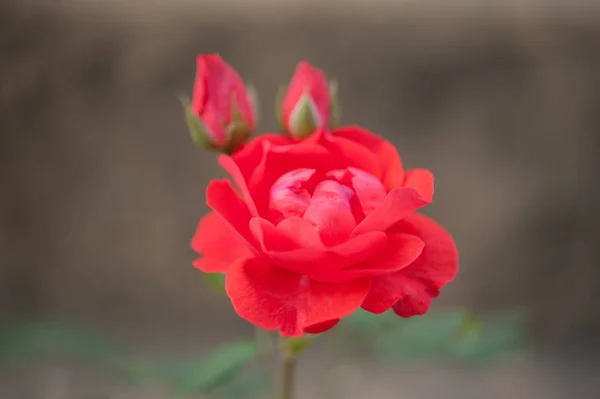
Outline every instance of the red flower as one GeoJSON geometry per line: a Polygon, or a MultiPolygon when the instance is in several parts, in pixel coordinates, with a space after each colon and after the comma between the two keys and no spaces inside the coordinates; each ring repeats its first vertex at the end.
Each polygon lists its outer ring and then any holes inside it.
{"type": "Polygon", "coordinates": [[[322,70],[314,68],[308,62],[304,61],[299,63],[288,87],[281,105],[282,119],[284,129],[292,136],[298,138],[302,138],[306,137],[318,129],[327,127],[332,100],[328,83],[322,70]]]}
{"type": "Polygon", "coordinates": [[[201,55],[197,57],[197,70],[191,107],[191,112],[200,121],[198,132],[192,131],[195,139],[204,146],[220,149],[233,149],[240,145],[254,130],[255,126],[254,110],[245,86],[241,78],[235,70],[218,55],[201,55]]]}
{"type": "Polygon", "coordinates": [[[238,193],[228,180],[213,180],[207,188],[207,203],[213,211],[203,218],[192,241],[192,248],[205,256],[194,261],[194,265],[202,271],[226,273],[226,290],[238,315],[266,330],[280,330],[282,336],[295,336],[326,331],[360,307],[376,314],[392,309],[403,318],[425,313],[441,288],[453,279],[458,269],[456,248],[451,236],[430,218],[413,212],[433,201],[433,175],[423,168],[405,171],[394,146],[373,133],[358,127],[347,127],[330,132],[320,130],[303,141],[272,134],[260,136],[249,143],[232,157],[221,155],[219,162],[230,174],[237,187],[238,193]]]}

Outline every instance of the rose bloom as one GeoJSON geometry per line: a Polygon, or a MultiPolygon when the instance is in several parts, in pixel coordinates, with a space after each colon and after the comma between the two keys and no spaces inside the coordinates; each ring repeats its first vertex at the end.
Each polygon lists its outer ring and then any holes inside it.
{"type": "Polygon", "coordinates": [[[441,288],[453,279],[458,269],[457,251],[452,237],[433,220],[415,211],[431,202],[434,190],[432,173],[422,169],[405,170],[394,146],[379,136],[359,127],[346,127],[332,131],[320,130],[302,141],[273,133],[257,137],[232,156],[221,155],[218,162],[230,174],[236,188],[227,180],[212,180],[207,189],[207,204],[213,211],[201,220],[191,244],[193,249],[204,256],[194,261],[194,266],[206,273],[226,273],[226,291],[236,312],[251,323],[267,330],[279,330],[282,336],[300,336],[305,333],[319,333],[330,329],[342,318],[361,308],[373,313],[382,313],[390,309],[403,318],[425,313],[441,288]]]}

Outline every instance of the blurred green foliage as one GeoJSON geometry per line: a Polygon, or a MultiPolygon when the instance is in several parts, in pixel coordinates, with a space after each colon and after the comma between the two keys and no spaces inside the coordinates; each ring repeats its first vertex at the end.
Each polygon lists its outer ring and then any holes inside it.
{"type": "Polygon", "coordinates": [[[142,361],[126,354],[118,345],[98,335],[67,323],[51,322],[30,322],[11,326],[0,332],[0,369],[19,365],[31,360],[65,358],[84,362],[86,366],[106,373],[124,383],[134,385],[158,385],[167,387],[173,398],[182,398],[200,394],[205,394],[227,383],[237,375],[258,353],[254,340],[231,342],[218,347],[200,359],[189,360],[177,359],[168,360],[160,359],[142,361]]]}
{"type": "MultiPolygon", "coordinates": [[[[221,345],[199,359],[140,359],[127,354],[120,346],[101,336],[68,323],[50,322],[30,322],[9,326],[0,332],[0,369],[21,364],[33,359],[73,359],[82,362],[88,367],[102,372],[125,384],[159,386],[167,389],[172,398],[190,398],[200,394],[202,398],[225,399],[242,397],[249,399],[264,397],[272,384],[273,374],[270,370],[247,366],[258,358],[260,345],[253,340],[232,342],[221,345]]],[[[332,341],[330,349],[339,351],[335,355],[363,357],[367,355],[378,361],[401,364],[435,358],[466,362],[486,362],[527,348],[530,342],[527,313],[520,311],[502,312],[479,318],[468,312],[457,310],[432,310],[425,316],[402,319],[391,312],[380,315],[359,311],[344,320],[327,335],[332,341]]],[[[303,351],[314,336],[291,340],[287,344],[288,350],[303,351]]]]}
{"type": "Polygon", "coordinates": [[[257,350],[254,341],[241,341],[223,345],[212,351],[209,355],[198,361],[171,364],[164,368],[164,372],[174,373],[174,377],[170,383],[172,395],[176,398],[184,398],[199,393],[208,393],[220,386],[224,385],[233,379],[257,354],[257,350]]]}
{"type": "Polygon", "coordinates": [[[13,325],[0,331],[0,368],[20,363],[33,358],[57,356],[72,357],[88,361],[98,366],[114,369],[116,365],[116,361],[122,352],[114,343],[98,335],[82,329],[69,323],[51,322],[25,322],[13,325]]]}
{"type": "Polygon", "coordinates": [[[443,358],[456,361],[471,362],[491,361],[501,356],[527,348],[530,342],[527,313],[523,311],[507,311],[479,318],[468,312],[457,310],[432,311],[422,316],[402,319],[390,311],[379,316],[360,310],[341,322],[339,329],[343,339],[336,342],[363,342],[368,352],[376,359],[393,363],[407,363],[434,358],[443,358]]]}

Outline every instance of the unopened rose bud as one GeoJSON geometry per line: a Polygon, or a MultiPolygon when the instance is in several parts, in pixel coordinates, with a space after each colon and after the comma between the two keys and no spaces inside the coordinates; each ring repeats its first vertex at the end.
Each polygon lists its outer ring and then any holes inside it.
{"type": "Polygon", "coordinates": [[[298,138],[305,138],[317,130],[328,126],[329,124],[332,105],[332,99],[329,85],[322,70],[314,68],[308,62],[304,61],[299,63],[289,85],[281,99],[278,103],[281,107],[280,112],[282,125],[285,131],[292,136],[298,138]]]}
{"type": "Polygon", "coordinates": [[[253,93],[249,93],[241,78],[235,70],[218,55],[200,55],[197,59],[197,70],[192,101],[183,100],[183,104],[186,112],[186,118],[192,137],[197,144],[206,148],[228,153],[232,152],[242,144],[254,131],[256,123],[255,108],[250,98],[254,98],[253,93]]]}

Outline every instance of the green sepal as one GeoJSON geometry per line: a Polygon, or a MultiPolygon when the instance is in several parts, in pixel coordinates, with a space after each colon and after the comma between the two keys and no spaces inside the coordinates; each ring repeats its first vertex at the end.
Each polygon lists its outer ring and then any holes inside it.
{"type": "Polygon", "coordinates": [[[199,146],[203,148],[211,150],[215,150],[216,148],[210,139],[206,129],[201,121],[198,117],[193,111],[191,107],[191,103],[189,98],[184,96],[180,96],[180,101],[184,109],[186,120],[187,125],[191,136],[194,142],[199,146]]]}
{"type": "Polygon", "coordinates": [[[309,136],[317,130],[321,126],[322,122],[321,118],[314,102],[308,91],[306,91],[301,97],[290,114],[288,123],[289,125],[289,133],[296,138],[305,138],[309,136]]]}
{"type": "Polygon", "coordinates": [[[227,154],[233,153],[252,133],[250,128],[240,113],[236,95],[232,92],[231,99],[231,105],[232,119],[230,124],[226,128],[227,137],[224,145],[221,151],[227,154]]]}
{"type": "Polygon", "coordinates": [[[222,293],[225,292],[225,275],[220,273],[202,273],[202,276],[207,283],[215,290],[222,293]]]}
{"type": "Polygon", "coordinates": [[[302,336],[304,337],[292,338],[287,338],[283,339],[284,350],[291,358],[295,358],[305,350],[306,350],[315,338],[315,336],[302,336]]]}

